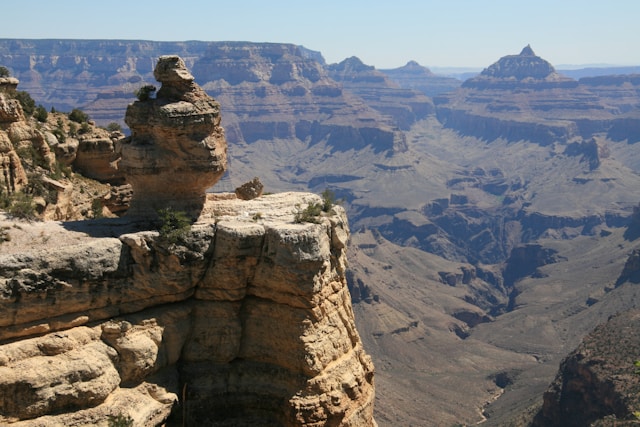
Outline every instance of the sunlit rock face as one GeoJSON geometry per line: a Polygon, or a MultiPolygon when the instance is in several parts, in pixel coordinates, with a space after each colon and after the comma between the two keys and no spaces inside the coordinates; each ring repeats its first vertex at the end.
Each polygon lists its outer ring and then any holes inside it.
{"type": "Polygon", "coordinates": [[[131,137],[125,140],[120,148],[122,157],[119,167],[133,188],[133,196],[129,215],[154,216],[159,209],[168,208],[185,211],[196,218],[204,205],[206,189],[214,185],[225,172],[227,164],[227,144],[221,124],[220,105],[195,83],[183,60],[177,56],[161,56],[153,75],[162,85],[156,96],[144,97],[128,106],[125,121],[132,131],[131,137]]]}
{"type": "Polygon", "coordinates": [[[230,192],[210,196],[199,219],[173,244],[155,231],[132,231],[137,221],[79,222],[77,231],[65,229],[61,223],[34,223],[10,230],[12,243],[0,257],[0,425],[15,421],[17,427],[106,425],[107,416],[121,414],[133,418],[135,427],[170,426],[248,425],[373,427],[374,367],[357,332],[345,272],[347,267],[346,248],[350,233],[345,210],[339,206],[315,218],[316,222],[299,223],[294,220],[296,207],[322,202],[320,196],[308,193],[283,193],[242,200],[230,192]],[[52,238],[49,244],[34,249],[27,243],[37,238],[46,225],[52,238]]]}

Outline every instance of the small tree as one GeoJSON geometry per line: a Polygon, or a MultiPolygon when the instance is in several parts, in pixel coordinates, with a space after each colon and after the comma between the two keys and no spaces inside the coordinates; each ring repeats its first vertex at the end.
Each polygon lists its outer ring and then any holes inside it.
{"type": "Polygon", "coordinates": [[[8,68],[4,66],[0,66],[0,77],[10,77],[10,72],[8,68]]]}
{"type": "Polygon", "coordinates": [[[25,115],[30,116],[35,112],[36,106],[35,102],[28,92],[24,91],[16,91],[14,97],[16,99],[20,102],[22,108],[25,115]]]}
{"type": "Polygon", "coordinates": [[[89,120],[89,116],[81,110],[77,108],[74,108],[69,115],[69,120],[82,124],[81,123],[87,122],[89,120]]]}
{"type": "Polygon", "coordinates": [[[116,122],[111,122],[106,126],[106,130],[110,132],[121,132],[122,130],[121,125],[116,122]]]}
{"type": "Polygon", "coordinates": [[[325,212],[329,212],[336,203],[338,203],[335,198],[335,193],[331,190],[327,188],[323,191],[321,195],[323,200],[322,209],[325,212]]]}
{"type": "Polygon", "coordinates": [[[39,106],[35,109],[34,116],[38,121],[44,123],[47,121],[48,117],[48,113],[46,109],[41,105],[37,105],[39,106]]]}
{"type": "Polygon", "coordinates": [[[144,85],[135,92],[135,96],[141,101],[145,101],[151,98],[155,92],[156,91],[156,87],[152,85],[144,85]]]}
{"type": "Polygon", "coordinates": [[[190,229],[191,221],[185,211],[177,211],[169,207],[158,210],[158,214],[160,222],[159,233],[161,238],[165,239],[169,243],[174,244],[184,237],[189,230],[190,229]]]}

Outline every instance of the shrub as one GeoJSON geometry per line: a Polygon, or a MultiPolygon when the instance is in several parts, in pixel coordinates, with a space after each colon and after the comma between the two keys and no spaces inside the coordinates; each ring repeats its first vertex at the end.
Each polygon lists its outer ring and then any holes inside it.
{"type": "Polygon", "coordinates": [[[69,123],[69,130],[68,132],[69,136],[74,137],[76,137],[78,134],[78,128],[77,124],[73,123],[69,123]]]}
{"type": "Polygon", "coordinates": [[[89,120],[89,116],[81,110],[77,108],[74,108],[68,116],[69,120],[73,121],[77,123],[84,123],[88,121],[89,120]]]}
{"type": "Polygon", "coordinates": [[[37,219],[36,210],[31,196],[21,192],[17,192],[10,196],[8,202],[9,204],[6,208],[7,213],[14,218],[29,220],[33,220],[37,219]]]}
{"type": "Polygon", "coordinates": [[[320,219],[323,209],[323,205],[319,203],[309,203],[305,209],[300,209],[300,205],[296,205],[297,210],[294,215],[294,222],[297,223],[309,222],[312,223],[319,223],[320,219]]]}
{"type": "Polygon", "coordinates": [[[141,87],[135,92],[135,96],[141,101],[145,101],[151,98],[155,92],[156,91],[156,87],[152,85],[145,85],[141,87]]]}
{"type": "Polygon", "coordinates": [[[52,134],[56,137],[59,143],[64,143],[66,140],[66,136],[64,132],[61,128],[56,128],[52,130],[52,134]]]}
{"type": "Polygon", "coordinates": [[[91,131],[91,127],[90,126],[87,122],[83,122],[80,127],[79,132],[81,134],[85,134],[90,132],[91,131]]]}
{"type": "Polygon", "coordinates": [[[116,132],[114,131],[121,132],[122,130],[121,125],[116,122],[111,122],[106,126],[106,130],[110,132],[116,132]]]}
{"type": "Polygon", "coordinates": [[[41,105],[37,105],[39,106],[36,108],[33,116],[40,122],[44,123],[47,121],[48,117],[48,113],[46,109],[41,105]]]}
{"type": "Polygon", "coordinates": [[[171,207],[158,210],[158,215],[160,223],[159,231],[160,237],[173,245],[183,238],[190,229],[191,221],[187,214],[183,211],[177,211],[170,208],[171,207]]]}
{"type": "Polygon", "coordinates": [[[321,193],[323,201],[322,206],[322,210],[325,212],[330,212],[334,205],[340,202],[335,199],[335,193],[328,189],[326,189],[321,193]]]}
{"type": "Polygon", "coordinates": [[[10,77],[10,72],[8,68],[4,66],[0,66],[0,77],[10,77]]]}
{"type": "Polygon", "coordinates": [[[98,198],[92,200],[91,209],[92,207],[93,218],[97,219],[104,218],[102,201],[98,198]]]}
{"type": "Polygon", "coordinates": [[[133,424],[134,420],[129,416],[125,416],[121,414],[120,414],[116,416],[110,415],[108,418],[108,427],[129,427],[133,426],[133,424]]]}
{"type": "Polygon", "coordinates": [[[14,98],[18,100],[20,103],[24,113],[27,116],[32,116],[36,108],[35,102],[28,92],[24,91],[15,91],[14,98]]]}

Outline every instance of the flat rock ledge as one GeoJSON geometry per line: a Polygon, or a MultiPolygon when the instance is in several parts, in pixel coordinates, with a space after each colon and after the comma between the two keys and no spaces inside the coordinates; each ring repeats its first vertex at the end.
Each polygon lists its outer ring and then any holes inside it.
{"type": "Polygon", "coordinates": [[[373,426],[374,369],[357,332],[345,277],[348,224],[344,210],[338,206],[312,223],[295,223],[295,211],[321,199],[308,193],[285,193],[244,201],[231,194],[209,194],[200,219],[175,241],[122,219],[66,223],[22,223],[2,228],[9,237],[0,256],[0,424],[16,426],[107,426],[111,416],[131,417],[134,426],[189,425],[373,426]]]}

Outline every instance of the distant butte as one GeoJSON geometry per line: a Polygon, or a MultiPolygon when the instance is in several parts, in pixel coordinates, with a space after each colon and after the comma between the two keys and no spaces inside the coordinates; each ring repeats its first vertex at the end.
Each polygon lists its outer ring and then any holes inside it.
{"type": "Polygon", "coordinates": [[[463,87],[475,87],[479,88],[486,87],[505,86],[503,85],[513,86],[515,83],[549,87],[573,87],[577,86],[577,82],[556,72],[555,68],[547,61],[536,55],[530,45],[526,45],[518,55],[508,55],[501,58],[483,71],[481,74],[463,83],[463,87]]]}

